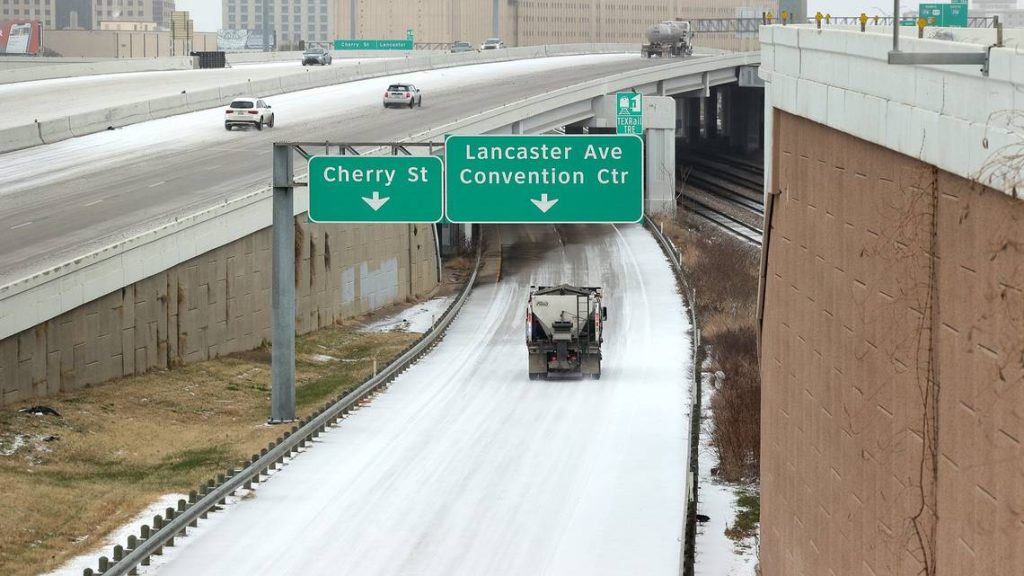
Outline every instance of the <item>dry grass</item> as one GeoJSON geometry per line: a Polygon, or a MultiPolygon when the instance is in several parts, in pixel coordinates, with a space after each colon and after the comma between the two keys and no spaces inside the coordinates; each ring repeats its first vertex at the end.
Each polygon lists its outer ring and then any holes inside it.
{"type": "MultiPolygon", "coordinates": [[[[69,558],[89,551],[108,534],[165,493],[185,493],[248,457],[282,433],[281,428],[266,425],[270,401],[269,350],[263,349],[163,372],[130,378],[37,401],[57,410],[62,418],[17,413],[17,405],[0,410],[0,573],[7,575],[34,574],[56,568],[69,558]],[[28,443],[13,451],[16,436],[28,443]]],[[[309,414],[327,398],[352,388],[371,373],[373,356],[383,365],[420,336],[406,333],[359,334],[351,324],[317,332],[297,340],[297,401],[299,418],[309,414]]]]}
{"type": "Polygon", "coordinates": [[[686,214],[681,214],[678,221],[664,221],[664,231],[682,252],[685,290],[696,296],[694,304],[701,327],[702,339],[711,369],[725,373],[724,383],[712,400],[713,421],[711,426],[712,442],[719,456],[720,476],[729,481],[745,481],[757,478],[760,458],[760,379],[756,343],[756,303],[758,280],[759,253],[742,242],[722,234],[712,227],[702,227],[688,223],[686,214]]]}

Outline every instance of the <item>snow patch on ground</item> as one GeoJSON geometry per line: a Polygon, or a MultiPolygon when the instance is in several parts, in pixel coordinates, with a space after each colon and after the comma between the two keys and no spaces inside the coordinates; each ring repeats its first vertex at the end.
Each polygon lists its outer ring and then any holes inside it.
{"type": "Polygon", "coordinates": [[[8,457],[13,455],[22,447],[26,444],[26,436],[19,434],[15,434],[9,441],[4,438],[0,438],[0,456],[8,457]]]}
{"type": "MultiPolygon", "coordinates": [[[[187,500],[188,496],[180,494],[167,494],[154,502],[130,521],[111,533],[104,542],[93,549],[68,561],[64,566],[46,574],[43,576],[80,576],[85,568],[97,569],[97,563],[100,556],[112,557],[112,548],[117,544],[125,546],[129,536],[134,535],[138,536],[142,525],[147,524],[152,525],[154,516],[159,515],[163,516],[168,507],[177,509],[177,502],[182,499],[187,500]]],[[[88,539],[87,535],[75,540],[75,544],[88,539]]]]}
{"type": "Polygon", "coordinates": [[[694,575],[699,576],[752,576],[756,574],[757,556],[757,542],[752,538],[738,543],[725,536],[725,530],[734,522],[738,512],[737,499],[744,487],[730,484],[721,481],[709,472],[719,464],[717,456],[711,444],[710,425],[712,414],[710,406],[714,391],[714,374],[703,373],[701,416],[702,427],[699,446],[699,500],[697,504],[697,513],[709,516],[710,520],[698,524],[696,534],[694,575]]]}
{"type": "Polygon", "coordinates": [[[372,323],[361,329],[362,332],[399,332],[424,333],[428,331],[443,314],[453,300],[452,296],[447,296],[429,300],[412,306],[397,314],[372,323]]]}

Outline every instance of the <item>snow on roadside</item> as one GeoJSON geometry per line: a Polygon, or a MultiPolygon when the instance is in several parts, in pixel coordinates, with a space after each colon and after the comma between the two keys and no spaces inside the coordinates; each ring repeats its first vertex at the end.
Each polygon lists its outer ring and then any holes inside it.
{"type": "Polygon", "coordinates": [[[699,466],[699,485],[697,513],[708,516],[710,520],[698,524],[696,532],[694,575],[699,576],[754,576],[757,563],[757,549],[755,539],[751,538],[737,543],[725,535],[726,529],[735,522],[738,513],[737,500],[746,487],[725,483],[709,472],[720,464],[711,443],[709,426],[712,416],[710,405],[714,392],[714,375],[704,371],[702,375],[701,431],[698,456],[699,466]]]}
{"type": "MultiPolygon", "coordinates": [[[[119,544],[124,546],[131,535],[138,536],[142,525],[147,524],[151,525],[154,515],[163,515],[168,507],[177,508],[178,499],[187,499],[187,495],[177,494],[166,494],[150,505],[131,520],[110,534],[103,543],[69,560],[61,567],[42,576],[79,576],[85,568],[94,568],[100,556],[111,556],[113,547],[119,544]]],[[[422,333],[429,329],[444,312],[453,300],[453,295],[433,299],[408,307],[398,314],[387,317],[363,328],[360,332],[383,332],[400,331],[422,333]]],[[[224,514],[214,514],[198,528],[189,531],[190,538],[178,538],[178,548],[193,542],[202,531],[210,529],[224,514]]],[[[242,490],[226,499],[224,508],[234,505],[239,501],[255,494],[256,484],[253,490],[242,490]]],[[[153,557],[151,568],[139,567],[139,574],[149,574],[167,560],[162,556],[153,557]]],[[[2,451],[5,456],[13,454],[26,443],[20,434],[13,440],[11,449],[2,451]]],[[[338,359],[325,355],[311,355],[313,361],[330,362],[338,359]]],[[[281,469],[271,470],[267,476],[274,476],[281,469]]],[[[297,453],[304,453],[307,448],[302,446],[297,453]]],[[[89,537],[84,535],[77,543],[89,537]]],[[[293,459],[286,458],[285,465],[293,459]]]]}
{"type": "Polygon", "coordinates": [[[424,333],[439,319],[450,304],[453,297],[447,296],[433,299],[408,307],[398,314],[381,319],[366,326],[359,331],[363,332],[399,332],[424,333]]]}
{"type": "Polygon", "coordinates": [[[187,500],[188,496],[180,494],[167,494],[158,499],[131,520],[107,536],[103,543],[96,546],[87,552],[69,560],[61,567],[43,576],[80,576],[85,568],[91,568],[96,569],[98,558],[104,555],[110,557],[114,546],[119,544],[124,546],[129,536],[134,535],[138,536],[142,525],[147,524],[152,525],[153,517],[157,515],[163,516],[168,507],[177,509],[177,502],[182,499],[187,500]]]}

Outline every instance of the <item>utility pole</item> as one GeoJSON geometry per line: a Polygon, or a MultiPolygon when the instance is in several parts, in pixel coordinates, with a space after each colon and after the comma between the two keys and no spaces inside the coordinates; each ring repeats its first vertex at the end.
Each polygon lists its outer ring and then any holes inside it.
{"type": "Polygon", "coordinates": [[[350,39],[357,39],[357,12],[358,0],[350,0],[350,39]]]}
{"type": "Polygon", "coordinates": [[[500,0],[493,0],[492,23],[492,37],[500,37],[500,21],[499,17],[500,5],[500,0]]]}
{"type": "Polygon", "coordinates": [[[270,0],[262,0],[262,20],[263,42],[264,51],[267,52],[271,51],[269,34],[270,32],[270,23],[271,21],[269,11],[269,6],[270,0]]]}

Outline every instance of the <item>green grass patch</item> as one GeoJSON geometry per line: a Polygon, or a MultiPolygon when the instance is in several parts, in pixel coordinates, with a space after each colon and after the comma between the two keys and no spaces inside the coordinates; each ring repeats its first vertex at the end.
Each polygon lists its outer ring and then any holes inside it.
{"type": "Polygon", "coordinates": [[[322,402],[328,398],[343,392],[347,392],[354,388],[359,380],[353,369],[344,367],[336,367],[329,376],[296,387],[296,405],[305,407],[322,402]]]}
{"type": "Polygon", "coordinates": [[[741,541],[746,539],[755,535],[759,522],[760,506],[759,495],[751,491],[744,491],[739,494],[737,501],[737,515],[735,521],[732,526],[728,527],[725,531],[726,536],[735,541],[741,541]]]}
{"type": "Polygon", "coordinates": [[[161,462],[150,465],[121,461],[110,458],[71,458],[66,464],[48,468],[41,468],[31,473],[32,477],[60,486],[73,486],[80,483],[99,482],[105,484],[130,484],[137,487],[145,486],[155,488],[175,487],[195,476],[197,472],[220,469],[240,458],[237,454],[233,454],[223,446],[210,446],[196,449],[188,449],[165,456],[161,462]]]}

